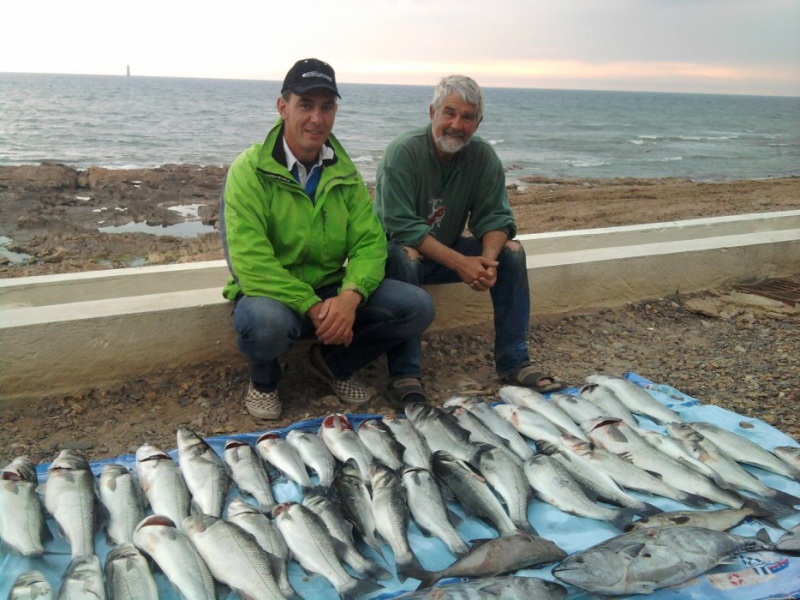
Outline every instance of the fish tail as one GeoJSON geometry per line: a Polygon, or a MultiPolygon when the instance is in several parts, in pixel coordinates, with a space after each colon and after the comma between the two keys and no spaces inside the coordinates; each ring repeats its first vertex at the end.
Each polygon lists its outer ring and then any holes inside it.
{"type": "Polygon", "coordinates": [[[638,509],[638,517],[643,518],[653,515],[663,513],[663,509],[649,503],[644,503],[644,508],[638,509]]]}
{"type": "Polygon", "coordinates": [[[402,582],[409,578],[417,579],[422,580],[420,579],[430,573],[424,569],[415,556],[412,554],[397,564],[397,573],[398,579],[402,582]]]}
{"type": "Polygon", "coordinates": [[[781,504],[795,508],[798,508],[798,505],[800,505],[800,497],[795,496],[786,492],[779,490],[775,490],[775,492],[772,496],[772,499],[781,504]]]}
{"type": "Polygon", "coordinates": [[[685,504],[690,507],[695,508],[704,508],[708,506],[710,502],[705,498],[695,494],[687,493],[681,497],[679,501],[685,504]]]}
{"type": "Polygon", "coordinates": [[[626,526],[632,522],[634,516],[640,514],[639,509],[622,509],[618,511],[618,515],[609,521],[612,525],[621,531],[625,531],[626,526]]]}

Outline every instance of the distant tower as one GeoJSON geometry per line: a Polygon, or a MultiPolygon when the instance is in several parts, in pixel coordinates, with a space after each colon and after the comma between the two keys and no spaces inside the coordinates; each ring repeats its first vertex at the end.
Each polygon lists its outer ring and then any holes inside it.
{"type": "Polygon", "coordinates": [[[130,77],[130,67],[131,66],[127,65],[126,76],[130,77]]]}

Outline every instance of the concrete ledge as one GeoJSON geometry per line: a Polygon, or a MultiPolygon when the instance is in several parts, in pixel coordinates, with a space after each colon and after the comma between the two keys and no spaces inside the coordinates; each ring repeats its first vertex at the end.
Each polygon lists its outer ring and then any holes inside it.
{"type": "MultiPolygon", "coordinates": [[[[230,305],[219,292],[228,274],[224,260],[196,263],[0,280],[0,399],[68,392],[146,373],[160,368],[191,364],[238,354],[230,320],[230,305]]],[[[533,313],[539,315],[580,312],[673,294],[694,292],[728,283],[800,273],[800,211],[785,212],[520,236],[527,253],[533,313]]],[[[434,330],[485,322],[492,318],[489,294],[476,294],[463,285],[429,286],[438,310],[434,330]]]]}

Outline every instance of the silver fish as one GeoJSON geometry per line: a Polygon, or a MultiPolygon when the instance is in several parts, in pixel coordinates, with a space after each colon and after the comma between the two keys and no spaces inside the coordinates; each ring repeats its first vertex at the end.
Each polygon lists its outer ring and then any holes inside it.
{"type": "Polygon", "coordinates": [[[429,470],[417,467],[407,468],[402,473],[402,481],[406,491],[409,510],[412,517],[421,530],[429,535],[433,535],[442,541],[456,557],[461,557],[469,551],[469,547],[451,523],[451,519],[461,519],[449,511],[441,492],[440,486],[429,470]]]}
{"type": "Polygon", "coordinates": [[[403,581],[410,576],[415,576],[423,570],[408,541],[408,532],[409,514],[402,482],[397,473],[382,463],[375,461],[371,467],[372,489],[372,509],[378,531],[381,536],[389,545],[393,551],[397,575],[403,581]]]}
{"type": "Polygon", "coordinates": [[[519,386],[502,386],[499,391],[499,397],[507,403],[517,406],[523,406],[539,413],[561,429],[579,438],[586,439],[586,435],[569,416],[544,396],[530,389],[519,386]]]}
{"type": "Polygon", "coordinates": [[[193,514],[184,520],[183,529],[205,562],[214,578],[228,586],[243,598],[274,599],[285,598],[273,573],[268,553],[260,547],[254,538],[237,526],[214,516],[205,514],[193,514]]]}
{"type": "Polygon", "coordinates": [[[483,517],[491,523],[501,536],[513,534],[517,531],[517,527],[511,519],[496,496],[487,483],[484,477],[478,473],[465,461],[457,458],[445,451],[440,450],[433,453],[433,472],[452,492],[464,509],[467,514],[483,517]]]}
{"type": "Polygon", "coordinates": [[[689,444],[684,440],[674,436],[664,435],[658,432],[642,429],[635,429],[645,441],[664,454],[678,461],[686,464],[698,472],[713,480],[721,487],[729,487],[723,478],[709,465],[703,460],[707,458],[703,449],[695,444],[689,444]]]}
{"type": "Polygon", "coordinates": [[[474,464],[477,446],[471,443],[469,432],[461,426],[456,418],[438,407],[422,403],[412,403],[405,407],[407,417],[414,427],[425,439],[432,452],[445,451],[451,455],[464,461],[474,464]]]}
{"type": "Polygon", "coordinates": [[[391,430],[384,422],[377,418],[375,419],[365,419],[359,426],[356,433],[361,440],[367,446],[374,457],[390,468],[398,471],[402,470],[404,465],[403,460],[404,447],[394,436],[391,430]]]}
{"type": "Polygon", "coordinates": [[[330,487],[333,479],[336,466],[336,460],[330,452],[322,439],[316,434],[295,429],[287,432],[286,441],[296,450],[307,467],[316,473],[320,486],[330,487]]]}
{"type": "Polygon", "coordinates": [[[560,580],[590,592],[609,595],[646,594],[662,588],[679,584],[708,571],[733,555],[763,549],[771,549],[772,545],[765,540],[740,536],[697,527],[671,527],[638,529],[610,539],[568,557],[552,570],[553,575],[560,580]]]}
{"type": "Polygon", "coordinates": [[[729,431],[713,424],[700,422],[695,422],[690,425],[702,434],[737,462],[757,467],[794,480],[800,483],[800,468],[794,467],[778,458],[773,454],[745,437],[729,431]]]}
{"type": "Polygon", "coordinates": [[[285,476],[293,481],[304,490],[311,489],[313,485],[305,464],[297,450],[276,432],[266,432],[259,437],[256,442],[256,450],[262,459],[276,468],[285,476]]]}
{"type": "Polygon", "coordinates": [[[597,405],[609,415],[620,419],[625,423],[632,427],[638,427],[639,424],[636,418],[622,401],[611,388],[597,384],[586,384],[579,389],[580,396],[589,400],[597,405]]]}
{"type": "MultiPolygon", "coordinates": [[[[487,433],[482,441],[500,447],[507,447],[522,460],[529,458],[535,453],[526,440],[514,426],[495,412],[489,404],[477,398],[461,397],[456,396],[446,401],[444,407],[459,405],[466,409],[482,423],[488,431],[493,433],[495,437],[490,437],[487,433]]],[[[471,431],[469,427],[465,428],[471,431]]]]}
{"type": "Polygon", "coordinates": [[[563,600],[567,594],[567,589],[557,583],[538,578],[513,575],[509,576],[489,577],[468,581],[463,581],[407,593],[396,597],[400,600],[479,600],[493,598],[508,600],[563,600]]]}
{"type": "Polygon", "coordinates": [[[220,518],[230,485],[231,479],[224,462],[205,440],[188,428],[182,427],[177,432],[178,459],[180,468],[192,497],[192,504],[204,514],[220,518]]]}
{"type": "Polygon", "coordinates": [[[158,600],[159,596],[156,584],[146,559],[132,543],[122,543],[110,551],[106,557],[104,570],[109,597],[113,600],[158,600]]]}
{"type": "Polygon", "coordinates": [[[468,554],[443,570],[431,573],[422,580],[418,589],[424,589],[445,578],[456,577],[490,577],[512,572],[526,568],[531,568],[559,561],[565,557],[566,553],[552,541],[521,531],[517,531],[510,535],[487,540],[476,541],[468,554]]]}
{"type": "Polygon", "coordinates": [[[337,555],[361,577],[367,579],[392,579],[394,575],[359,552],[355,545],[353,537],[353,526],[343,515],[334,501],[324,495],[316,494],[308,494],[303,499],[302,504],[319,516],[336,542],[335,547],[337,555]]]}
{"type": "Polygon", "coordinates": [[[334,413],[324,417],[319,430],[320,436],[331,453],[336,459],[344,463],[352,459],[357,466],[360,477],[365,484],[369,485],[370,479],[370,464],[373,459],[372,453],[354,431],[349,419],[344,414],[334,413]]]}
{"type": "Polygon", "coordinates": [[[737,526],[749,518],[770,517],[771,513],[760,510],[756,507],[749,506],[741,509],[722,509],[706,511],[686,510],[663,512],[659,514],[646,516],[626,526],[626,531],[651,527],[670,526],[688,526],[699,527],[721,531],[726,531],[737,526]]]}
{"type": "Polygon", "coordinates": [[[596,404],[583,397],[557,392],[553,392],[550,397],[550,401],[571,418],[574,423],[578,424],[591,419],[599,417],[611,416],[609,413],[596,404]]]}
{"type": "Polygon", "coordinates": [[[8,596],[8,600],[52,600],[52,589],[50,584],[41,572],[34,570],[21,573],[13,583],[8,596]]]}
{"type": "Polygon", "coordinates": [[[535,442],[540,450],[547,453],[556,451],[560,443],[560,436],[565,431],[539,413],[529,408],[510,404],[498,404],[493,407],[494,411],[511,425],[525,437],[535,442]]]}
{"type": "Polygon", "coordinates": [[[97,507],[98,501],[94,476],[87,460],[79,451],[67,449],[62,451],[47,469],[48,475],[45,490],[44,505],[48,512],[53,516],[70,545],[72,558],[94,555],[97,507]]]}
{"type": "Polygon", "coordinates": [[[521,462],[517,460],[509,460],[500,448],[484,445],[478,457],[478,469],[488,483],[502,499],[511,520],[517,528],[536,534],[528,518],[528,504],[532,493],[532,489],[528,482],[521,462]]]}
{"type": "Polygon", "coordinates": [[[276,504],[269,478],[260,458],[250,444],[244,441],[229,439],[225,444],[223,455],[223,460],[227,464],[234,482],[240,490],[254,499],[261,510],[270,511],[276,504]]]}
{"type": "Polygon", "coordinates": [[[779,458],[791,466],[799,470],[800,470],[800,447],[790,446],[780,446],[773,448],[772,452],[779,458]]]}
{"type": "Polygon", "coordinates": [[[109,517],[106,527],[109,542],[114,545],[122,544],[131,542],[134,529],[145,516],[146,499],[139,484],[131,472],[122,465],[114,463],[104,465],[99,481],[99,497],[108,512],[109,517]]]}
{"type": "Polygon", "coordinates": [[[16,458],[0,472],[0,539],[15,552],[23,556],[38,556],[44,554],[44,543],[51,535],[46,523],[43,505],[37,491],[38,477],[33,463],[28,456],[21,456],[16,458]]]}
{"type": "Polygon", "coordinates": [[[376,537],[377,528],[372,508],[372,503],[369,491],[360,474],[359,469],[353,459],[347,461],[334,477],[332,487],[338,498],[343,515],[354,527],[366,544],[382,557],[381,547],[376,537]]]}
{"type": "Polygon", "coordinates": [[[288,565],[291,553],[281,533],[273,524],[268,516],[239,498],[234,498],[228,505],[226,515],[227,520],[253,536],[261,548],[268,552],[279,587],[283,594],[289,597],[295,596],[296,592],[291,585],[288,576],[288,565]]]}
{"type": "Polygon", "coordinates": [[[776,542],[775,547],[778,550],[786,552],[793,552],[800,551],[800,523],[785,532],[776,542]]]}
{"type": "Polygon", "coordinates": [[[564,466],[560,464],[555,458],[547,455],[537,455],[524,463],[525,474],[537,497],[544,501],[569,514],[586,518],[606,521],[621,530],[631,520],[633,513],[630,509],[611,508],[599,504],[587,497],[580,485],[564,466]]]}
{"type": "Polygon", "coordinates": [[[420,434],[409,420],[403,416],[397,415],[385,415],[382,420],[392,432],[395,437],[404,448],[403,461],[406,466],[411,468],[416,467],[430,470],[432,453],[424,437],[420,434]]]}
{"type": "Polygon", "coordinates": [[[166,452],[151,444],[145,444],[136,450],[136,470],[140,485],[146,496],[154,514],[163,515],[175,523],[178,528],[182,527],[183,520],[189,513],[191,500],[191,496],[183,475],[178,465],[166,452]]]}
{"type": "Polygon", "coordinates": [[[215,584],[209,568],[187,536],[179,530],[174,522],[162,515],[150,515],[138,524],[133,536],[134,545],[152,558],[182,598],[197,600],[216,600],[215,584]]]}
{"type": "Polygon", "coordinates": [[[276,525],[283,535],[294,556],[305,570],[323,575],[343,598],[357,598],[362,595],[378,590],[381,586],[373,582],[356,579],[346,571],[336,555],[333,539],[318,516],[308,508],[299,503],[281,503],[273,511],[276,525]]]}
{"type": "Polygon", "coordinates": [[[106,600],[106,594],[103,573],[100,561],[96,554],[75,557],[69,564],[64,574],[60,588],[56,600],[106,600]]]}
{"type": "Polygon", "coordinates": [[[590,384],[596,384],[610,388],[631,413],[644,415],[661,424],[666,424],[672,422],[682,422],[679,415],[654,398],[640,386],[622,377],[599,374],[586,376],[586,382],[590,384]]]}

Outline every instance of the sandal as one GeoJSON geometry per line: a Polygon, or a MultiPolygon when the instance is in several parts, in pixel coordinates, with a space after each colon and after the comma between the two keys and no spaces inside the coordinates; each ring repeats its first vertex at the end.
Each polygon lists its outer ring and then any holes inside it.
{"type": "Polygon", "coordinates": [[[560,380],[554,376],[543,372],[537,371],[532,365],[528,365],[503,378],[503,382],[512,385],[527,387],[539,393],[555,392],[564,389],[565,385],[560,380]]]}
{"type": "Polygon", "coordinates": [[[371,399],[371,395],[368,389],[355,379],[353,378],[342,380],[336,378],[330,370],[321,354],[321,348],[318,344],[314,344],[311,348],[308,355],[307,365],[310,372],[325,382],[339,399],[343,402],[356,405],[364,404],[371,399]]]}
{"type": "Polygon", "coordinates": [[[409,377],[391,381],[388,386],[388,400],[390,405],[399,410],[403,410],[408,404],[415,403],[427,403],[427,398],[424,389],[419,378],[409,377]]]}

